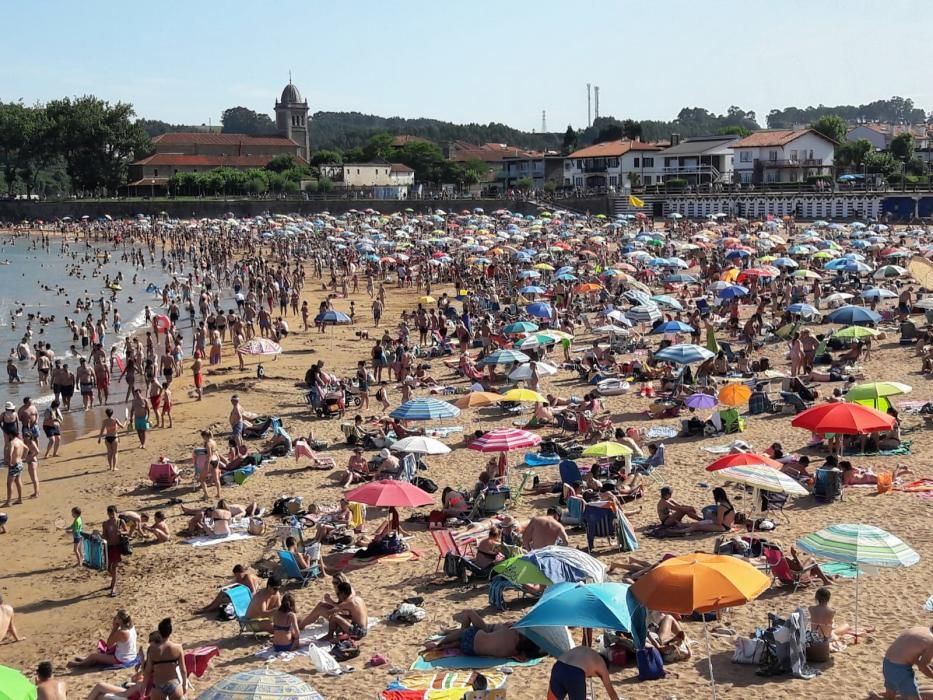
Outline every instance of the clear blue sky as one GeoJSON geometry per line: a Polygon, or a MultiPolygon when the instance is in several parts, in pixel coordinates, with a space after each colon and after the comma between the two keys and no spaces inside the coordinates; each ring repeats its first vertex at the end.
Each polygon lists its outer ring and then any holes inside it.
{"type": "Polygon", "coordinates": [[[27,0],[3,3],[3,68],[0,72],[0,99],[32,102],[87,93],[134,104],[138,115],[178,123],[218,122],[222,109],[239,104],[269,114],[292,69],[294,81],[314,111],[355,111],[386,116],[431,117],[458,122],[503,122],[522,129],[540,129],[541,109],[546,109],[550,131],[586,125],[586,82],[601,86],[601,114],[640,119],[672,119],[682,106],[702,106],[719,113],[732,104],[757,111],[761,124],[770,108],[816,104],[857,104],[894,95],[912,98],[918,106],[933,111],[933,0],[709,0],[599,1],[405,0],[394,2],[371,0],[178,1],[142,2],[27,0]]]}

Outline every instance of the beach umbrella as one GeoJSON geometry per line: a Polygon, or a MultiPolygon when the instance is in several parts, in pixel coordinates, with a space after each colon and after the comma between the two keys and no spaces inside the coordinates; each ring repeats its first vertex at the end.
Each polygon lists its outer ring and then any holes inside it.
{"type": "Polygon", "coordinates": [[[335,325],[342,324],[350,324],[352,321],[349,316],[339,311],[333,310],[329,310],[319,314],[314,321],[324,324],[331,324],[335,325]]]}
{"type": "Polygon", "coordinates": [[[414,435],[402,439],[394,443],[390,447],[391,450],[400,452],[421,454],[428,455],[442,455],[450,453],[451,449],[446,445],[435,439],[427,436],[414,435]]]}
{"type": "Polygon", "coordinates": [[[407,481],[385,479],[367,483],[344,493],[344,497],[346,500],[376,507],[419,507],[432,505],[434,501],[433,496],[407,481]]]}
{"type": "Polygon", "coordinates": [[[872,407],[879,410],[886,410],[891,405],[887,397],[906,394],[912,391],[912,386],[898,382],[889,382],[885,381],[861,384],[855,386],[846,393],[845,397],[848,401],[872,407]]]}
{"type": "Polygon", "coordinates": [[[728,468],[742,466],[769,467],[775,469],[780,469],[783,464],[765,455],[747,452],[740,452],[725,455],[715,460],[705,468],[707,472],[717,471],[728,468]]]}
{"type": "Polygon", "coordinates": [[[688,324],[679,321],[673,320],[658,325],[652,329],[651,334],[682,333],[691,333],[696,332],[694,328],[688,324]]]}
{"type": "Polygon", "coordinates": [[[875,337],[880,333],[877,330],[860,326],[849,326],[835,332],[832,336],[840,338],[857,339],[868,337],[875,337]]]}
{"type": "Polygon", "coordinates": [[[547,362],[536,361],[532,361],[521,365],[509,374],[509,378],[515,380],[526,380],[531,378],[532,370],[532,366],[536,367],[537,371],[539,377],[554,376],[560,371],[555,365],[547,362]]]}
{"type": "Polygon", "coordinates": [[[886,568],[894,568],[912,566],[920,560],[919,554],[893,534],[875,526],[862,524],[836,524],[828,527],[797,540],[796,544],[797,548],[821,558],[856,565],[855,639],[857,644],[859,636],[858,620],[859,614],[859,581],[862,565],[886,568]]]}
{"type": "Polygon", "coordinates": [[[527,305],[526,312],[530,315],[538,318],[549,319],[554,318],[554,311],[550,305],[542,302],[538,302],[527,305]]]}
{"type": "Polygon", "coordinates": [[[550,586],[531,610],[512,627],[519,628],[539,626],[570,626],[594,629],[605,629],[635,633],[637,647],[644,643],[646,627],[646,610],[631,592],[629,585],[616,582],[594,583],[573,583],[567,582],[550,586]]]}
{"type": "Polygon", "coordinates": [[[608,458],[632,455],[633,451],[625,445],[612,441],[604,441],[592,445],[588,447],[582,452],[582,456],[608,458]]]}
{"type": "Polygon", "coordinates": [[[694,284],[699,280],[693,275],[682,273],[674,273],[665,277],[663,281],[674,284],[694,284]]]}
{"type": "Polygon", "coordinates": [[[808,317],[816,315],[820,312],[814,306],[804,303],[795,303],[788,306],[787,309],[790,313],[808,317]]]}
{"type": "Polygon", "coordinates": [[[637,305],[651,305],[652,301],[650,295],[641,290],[635,289],[629,289],[622,293],[624,297],[637,305]]]}
{"type": "Polygon", "coordinates": [[[660,309],[652,301],[651,305],[642,305],[633,307],[625,312],[626,318],[633,323],[652,323],[656,320],[660,319],[662,315],[660,309]]]}
{"type": "Polygon", "coordinates": [[[521,288],[519,291],[522,294],[545,294],[546,289],[542,287],[533,285],[529,285],[521,288]]]}
{"type": "Polygon", "coordinates": [[[475,391],[464,395],[452,402],[457,407],[462,409],[493,405],[502,400],[502,395],[497,393],[481,391],[475,391]]]}
{"type": "Polygon", "coordinates": [[[400,420],[433,420],[457,417],[460,413],[460,409],[449,403],[433,398],[416,398],[408,401],[395,408],[389,415],[393,418],[400,420]]]}
{"type": "Polygon", "coordinates": [[[720,390],[718,397],[721,404],[734,407],[741,405],[747,402],[752,393],[750,388],[744,384],[738,383],[729,383],[720,390]]]}
{"type": "Polygon", "coordinates": [[[869,300],[873,299],[878,300],[891,298],[895,298],[898,296],[893,292],[883,288],[872,288],[861,292],[860,296],[864,299],[869,300]]]}
{"type": "Polygon", "coordinates": [[[541,333],[523,338],[515,342],[514,346],[523,349],[523,350],[554,345],[557,341],[557,339],[543,333],[541,333]]]}
{"type": "Polygon", "coordinates": [[[601,583],[606,580],[606,567],[602,562],[588,554],[574,548],[557,545],[551,545],[533,551],[527,554],[513,557],[502,561],[492,569],[495,573],[518,585],[541,585],[545,586],[568,582],[573,583],[587,581],[601,583]]]}
{"type": "Polygon", "coordinates": [[[655,295],[650,297],[650,300],[655,302],[659,306],[664,306],[677,311],[683,311],[683,306],[680,301],[669,295],[655,295]]]}
{"type": "Polygon", "coordinates": [[[680,344],[678,345],[672,345],[655,353],[655,358],[659,360],[670,362],[677,364],[692,364],[702,362],[715,356],[716,354],[701,346],[692,344],[680,344]]]}
{"type": "Polygon", "coordinates": [[[530,361],[530,357],[519,351],[511,349],[501,349],[495,351],[484,358],[479,364],[484,365],[508,364],[517,363],[522,363],[530,361]]]}
{"type": "Polygon", "coordinates": [[[237,347],[235,351],[239,354],[254,356],[272,356],[282,353],[282,348],[278,343],[266,338],[253,338],[237,347]]]}
{"type": "Polygon", "coordinates": [[[847,305],[838,308],[829,313],[825,320],[831,323],[854,325],[877,324],[881,319],[880,314],[863,307],[847,305]]]}
{"type": "Polygon", "coordinates": [[[695,393],[686,398],[685,404],[688,408],[699,409],[710,409],[717,405],[717,398],[711,395],[703,393],[695,393]]]}
{"type": "Polygon", "coordinates": [[[522,388],[514,388],[502,395],[501,400],[505,402],[523,402],[542,403],[546,401],[546,398],[538,392],[528,389],[522,388]]]}
{"type": "Polygon", "coordinates": [[[618,309],[613,309],[604,314],[610,320],[628,327],[632,327],[632,322],[626,317],[625,312],[618,309]]]}
{"type": "Polygon", "coordinates": [[[196,700],[324,700],[322,696],[305,682],[293,675],[268,668],[261,668],[236,673],[220,681],[198,695],[196,700]]]}
{"type": "Polygon", "coordinates": [[[419,296],[418,301],[419,304],[428,305],[436,303],[436,299],[429,295],[419,296]]]}
{"type": "MultiPolygon", "coordinates": [[[[684,615],[717,611],[729,607],[736,607],[755,599],[770,587],[772,580],[746,561],[731,556],[694,553],[666,559],[639,578],[631,588],[632,595],[648,609],[684,615]]],[[[716,694],[707,624],[704,615],[703,620],[706,639],[712,695],[715,700],[716,694]]]]}
{"type": "Polygon", "coordinates": [[[765,491],[800,496],[808,495],[808,491],[797,481],[783,472],[771,466],[750,466],[737,465],[714,470],[717,475],[727,480],[751,486],[757,494],[753,496],[753,503],[758,504],[757,491],[765,491]]]}
{"type": "Polygon", "coordinates": [[[895,278],[900,277],[907,276],[908,272],[906,269],[898,265],[888,264],[889,265],[884,265],[875,270],[872,276],[875,279],[895,278]]]}
{"type": "Polygon", "coordinates": [[[0,665],[0,700],[36,700],[37,696],[37,689],[28,679],[25,675],[13,668],[0,665]]]}
{"type": "Polygon", "coordinates": [[[731,285],[720,290],[718,293],[719,298],[724,299],[730,299],[739,298],[745,296],[749,293],[749,289],[741,285],[731,285]]]}
{"type": "Polygon", "coordinates": [[[540,328],[538,325],[534,323],[526,321],[518,321],[508,324],[503,328],[503,332],[507,334],[513,334],[528,333],[536,331],[540,328]]]}
{"type": "Polygon", "coordinates": [[[770,263],[777,267],[798,268],[798,263],[791,258],[785,257],[780,257],[775,259],[770,263]]]}
{"type": "Polygon", "coordinates": [[[854,403],[834,402],[821,404],[803,411],[795,416],[791,422],[792,426],[808,430],[818,434],[832,433],[837,434],[864,434],[892,429],[895,419],[891,416],[869,407],[854,403]]]}
{"type": "Polygon", "coordinates": [[[515,428],[499,428],[486,433],[469,444],[469,449],[484,452],[505,452],[532,447],[541,442],[541,437],[535,433],[515,428]]]}

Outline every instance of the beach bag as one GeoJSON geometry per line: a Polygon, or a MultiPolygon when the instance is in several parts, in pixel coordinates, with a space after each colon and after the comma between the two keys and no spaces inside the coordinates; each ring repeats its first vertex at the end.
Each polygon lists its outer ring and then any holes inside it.
{"type": "Polygon", "coordinates": [[[256,468],[252,466],[245,466],[235,470],[233,473],[233,479],[236,484],[241,485],[251,476],[256,472],[256,468]]]}
{"type": "Polygon", "coordinates": [[[765,652],[767,645],[762,639],[756,638],[752,639],[746,638],[740,638],[735,640],[735,650],[732,658],[732,662],[738,664],[759,665],[765,652]]]}
{"type": "Polygon", "coordinates": [[[415,486],[430,494],[435,493],[438,489],[438,485],[433,480],[423,477],[415,477],[412,482],[414,486],[415,486]]]}
{"type": "Polygon", "coordinates": [[[131,543],[129,537],[125,535],[120,535],[120,547],[122,555],[132,555],[133,551],[131,543]]]}
{"type": "Polygon", "coordinates": [[[652,646],[647,646],[636,651],[636,663],[638,670],[638,680],[642,681],[663,679],[666,675],[662,658],[658,649],[652,646]]]}
{"type": "Polygon", "coordinates": [[[877,493],[881,494],[891,492],[893,489],[893,474],[887,470],[878,474],[876,483],[877,493]]]}
{"type": "Polygon", "coordinates": [[[357,642],[350,639],[346,639],[334,644],[330,653],[333,658],[340,663],[357,657],[360,653],[360,649],[357,642]]]}
{"type": "Polygon", "coordinates": [[[459,578],[462,572],[463,566],[462,560],[460,556],[452,552],[447,552],[445,555],[443,568],[445,576],[452,578],[459,578]]]}
{"type": "Polygon", "coordinates": [[[258,536],[263,534],[265,531],[265,525],[263,520],[259,518],[250,518],[248,524],[247,530],[250,535],[258,536]]]}

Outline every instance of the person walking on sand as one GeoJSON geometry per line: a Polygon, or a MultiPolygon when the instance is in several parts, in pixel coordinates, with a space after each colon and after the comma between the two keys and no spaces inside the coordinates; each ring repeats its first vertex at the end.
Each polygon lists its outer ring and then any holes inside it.
{"type": "Polygon", "coordinates": [[[899,696],[911,700],[922,700],[913,666],[916,665],[920,672],[929,678],[933,678],[933,627],[917,626],[904,631],[892,643],[885,654],[882,667],[885,689],[883,697],[887,700],[893,700],[899,696]]]}
{"type": "Polygon", "coordinates": [[[232,432],[232,438],[238,451],[243,445],[243,433],[246,427],[250,427],[250,425],[246,420],[238,395],[234,394],[230,399],[232,407],[229,416],[229,422],[232,432]]]}
{"type": "Polygon", "coordinates": [[[191,368],[195,390],[197,396],[197,400],[201,401],[203,397],[203,376],[202,372],[203,362],[201,350],[196,350],[194,353],[191,368]]]}
{"type": "Polygon", "coordinates": [[[113,409],[108,407],[105,411],[106,417],[102,422],[97,441],[99,445],[102,439],[106,442],[107,461],[110,471],[116,471],[118,463],[119,433],[118,431],[124,429],[126,425],[113,417],[113,409]]]}
{"type": "Polygon", "coordinates": [[[116,518],[118,513],[116,506],[110,504],[107,508],[107,519],[102,526],[103,537],[107,544],[108,562],[108,571],[111,577],[109,596],[117,597],[117,584],[119,565],[122,558],[122,545],[121,541],[122,533],[120,521],[116,518]]]}
{"type": "Polygon", "coordinates": [[[15,484],[17,494],[17,500],[15,504],[22,504],[22,484],[23,460],[27,451],[26,444],[17,436],[12,436],[5,444],[4,462],[8,470],[6,486],[7,498],[0,507],[7,507],[11,505],[12,489],[15,484]]]}
{"type": "Polygon", "coordinates": [[[133,425],[138,437],[141,448],[145,448],[146,437],[146,433],[150,426],[150,411],[149,404],[138,387],[133,389],[133,399],[130,410],[130,417],[133,421],[133,425]]]}

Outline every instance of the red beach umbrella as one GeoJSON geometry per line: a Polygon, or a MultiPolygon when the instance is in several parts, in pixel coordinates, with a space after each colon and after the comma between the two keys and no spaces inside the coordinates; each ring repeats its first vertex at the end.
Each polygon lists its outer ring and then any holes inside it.
{"type": "Polygon", "coordinates": [[[484,452],[506,452],[534,446],[541,442],[541,437],[535,433],[515,428],[501,428],[490,431],[470,444],[469,449],[484,452]]]}
{"type": "Polygon", "coordinates": [[[842,434],[865,434],[892,429],[895,418],[877,410],[860,404],[839,402],[837,403],[825,403],[806,410],[797,415],[791,422],[792,426],[809,430],[819,434],[831,433],[842,434]]]}
{"type": "Polygon", "coordinates": [[[725,455],[717,459],[706,467],[706,471],[712,472],[731,467],[740,466],[766,466],[778,469],[782,467],[781,463],[765,455],[744,452],[725,455]]]}
{"type": "Polygon", "coordinates": [[[392,480],[379,480],[362,485],[345,493],[345,498],[349,501],[360,503],[376,507],[418,507],[432,505],[434,501],[433,496],[408,482],[392,480]]]}

